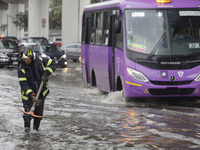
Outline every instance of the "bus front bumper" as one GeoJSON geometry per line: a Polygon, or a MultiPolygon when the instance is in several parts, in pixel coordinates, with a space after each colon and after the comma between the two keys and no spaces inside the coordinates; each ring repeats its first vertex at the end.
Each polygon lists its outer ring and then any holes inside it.
{"type": "Polygon", "coordinates": [[[124,97],[186,97],[184,96],[191,97],[200,97],[200,82],[196,82],[194,81],[189,84],[185,85],[155,85],[150,82],[142,83],[135,83],[127,81],[125,81],[124,86],[124,97]]]}

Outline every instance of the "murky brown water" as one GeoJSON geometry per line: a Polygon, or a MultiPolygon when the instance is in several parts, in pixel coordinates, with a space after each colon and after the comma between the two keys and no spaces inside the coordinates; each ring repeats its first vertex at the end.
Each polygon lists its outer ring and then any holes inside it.
{"type": "Polygon", "coordinates": [[[17,109],[22,107],[19,84],[18,82],[17,71],[15,68],[5,69],[0,69],[0,149],[17,150],[33,150],[37,149],[44,150],[120,150],[147,150],[184,149],[200,149],[200,115],[199,102],[194,102],[192,107],[190,104],[190,99],[180,106],[168,105],[159,101],[159,103],[155,102],[151,104],[144,102],[134,102],[126,103],[122,98],[122,92],[111,93],[107,95],[94,88],[84,83],[81,78],[81,70],[79,62],[69,62],[68,68],[57,68],[56,72],[51,77],[49,82],[50,94],[46,100],[44,114],[46,118],[42,120],[40,131],[37,133],[23,134],[23,124],[22,113],[17,109]]]}

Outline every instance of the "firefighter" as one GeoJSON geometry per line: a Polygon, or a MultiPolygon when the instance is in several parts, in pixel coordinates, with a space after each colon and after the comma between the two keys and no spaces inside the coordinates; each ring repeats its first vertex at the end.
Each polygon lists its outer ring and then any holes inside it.
{"type": "MultiPolygon", "coordinates": [[[[21,93],[24,110],[25,112],[29,112],[33,104],[33,103],[36,99],[36,95],[40,84],[43,79],[44,86],[43,84],[43,86],[37,102],[36,105],[34,112],[35,115],[43,116],[43,114],[44,102],[46,97],[49,93],[48,85],[48,77],[55,71],[56,67],[56,65],[55,61],[49,58],[42,58],[35,55],[35,54],[30,47],[24,47],[19,53],[19,57],[22,62],[19,67],[18,69],[18,73],[19,83],[21,87],[21,93]]],[[[23,117],[24,121],[25,132],[28,133],[30,132],[30,125],[32,117],[31,115],[28,115],[24,113],[23,117]]],[[[38,131],[40,125],[41,119],[42,118],[38,118],[34,117],[33,128],[34,130],[38,131]]]]}

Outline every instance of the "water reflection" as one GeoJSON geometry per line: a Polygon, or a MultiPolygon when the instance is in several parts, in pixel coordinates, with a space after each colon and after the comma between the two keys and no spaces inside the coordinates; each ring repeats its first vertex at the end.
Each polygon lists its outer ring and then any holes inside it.
{"type": "Polygon", "coordinates": [[[63,68],[62,71],[62,73],[67,73],[69,69],[70,68],[63,68]]]}
{"type": "MultiPolygon", "coordinates": [[[[117,138],[118,142],[128,143],[129,147],[133,146],[133,147],[138,146],[141,148],[155,149],[160,148],[165,148],[169,149],[174,148],[175,144],[177,149],[192,148],[190,147],[196,148],[200,148],[200,139],[199,141],[200,133],[199,124],[195,125],[194,126],[193,122],[200,122],[196,120],[198,115],[194,115],[197,110],[193,108],[177,107],[159,107],[152,109],[153,108],[129,107],[128,111],[123,114],[123,116],[118,119],[113,119],[115,123],[119,124],[122,129],[119,136],[117,138]],[[188,110],[190,112],[187,112],[187,108],[188,110]]],[[[199,108],[198,111],[199,114],[199,108]]]]}
{"type": "Polygon", "coordinates": [[[141,139],[142,137],[146,136],[146,130],[149,129],[145,126],[141,125],[141,121],[143,120],[141,114],[134,110],[134,108],[130,108],[128,112],[125,113],[123,118],[121,119],[120,120],[122,124],[121,126],[123,129],[120,134],[121,134],[121,137],[118,138],[119,141],[122,142],[134,144],[138,143],[141,139]]]}
{"type": "Polygon", "coordinates": [[[199,102],[190,100],[184,101],[183,98],[178,101],[173,99],[174,102],[179,103],[179,105],[171,104],[161,98],[156,101],[151,100],[150,102],[140,101],[126,103],[122,98],[122,92],[112,92],[108,94],[104,94],[95,88],[88,85],[83,82],[81,76],[81,71],[78,62],[69,64],[69,68],[59,68],[50,76],[49,85],[51,92],[46,101],[44,114],[47,118],[42,121],[40,132],[36,134],[32,133],[26,137],[23,133],[23,121],[21,116],[21,112],[16,108],[22,108],[19,84],[16,70],[1,70],[0,87],[0,110],[1,114],[0,121],[0,143],[1,149],[49,149],[56,150],[60,149],[81,150],[128,150],[132,149],[143,150],[191,149],[200,149],[200,115],[199,102]]]}

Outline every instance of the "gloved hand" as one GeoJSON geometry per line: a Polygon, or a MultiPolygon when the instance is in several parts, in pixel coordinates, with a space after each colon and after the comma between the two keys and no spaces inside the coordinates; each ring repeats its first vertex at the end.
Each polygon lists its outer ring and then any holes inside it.
{"type": "Polygon", "coordinates": [[[41,104],[41,100],[37,99],[39,100],[36,100],[35,94],[34,92],[31,96],[33,104],[35,102],[36,102],[36,106],[39,106],[41,104]]]}
{"type": "Polygon", "coordinates": [[[32,102],[36,101],[36,96],[32,96],[32,102]]]}
{"type": "Polygon", "coordinates": [[[41,79],[42,80],[44,81],[42,82],[47,82],[48,80],[48,76],[45,74],[44,74],[41,79]]]}
{"type": "Polygon", "coordinates": [[[36,100],[35,93],[33,93],[31,97],[32,98],[32,102],[36,102],[36,106],[39,106],[41,104],[41,100],[36,100]]]}
{"type": "Polygon", "coordinates": [[[32,100],[33,103],[36,99],[35,93],[34,92],[31,96],[32,100]]]}
{"type": "Polygon", "coordinates": [[[40,106],[41,104],[41,100],[37,99],[39,100],[33,102],[36,102],[36,106],[40,106]]]}

